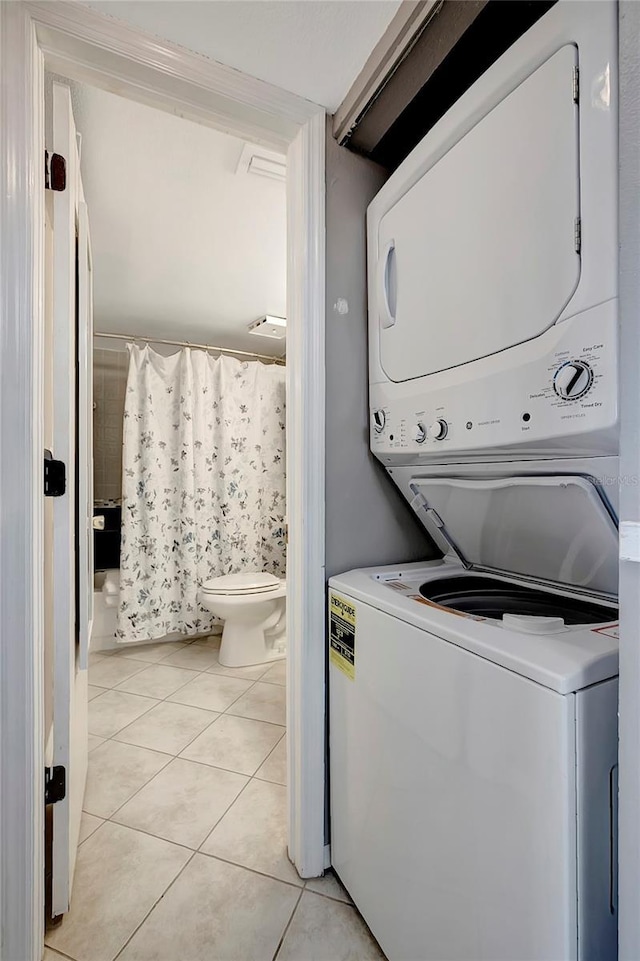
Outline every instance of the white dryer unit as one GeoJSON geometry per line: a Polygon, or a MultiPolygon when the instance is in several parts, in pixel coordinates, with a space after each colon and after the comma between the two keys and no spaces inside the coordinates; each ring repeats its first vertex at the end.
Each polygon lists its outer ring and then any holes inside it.
{"type": "Polygon", "coordinates": [[[390,961],[614,961],[616,956],[617,640],[617,526],[601,484],[587,475],[555,473],[476,476],[425,476],[414,482],[422,513],[446,552],[444,560],[351,572],[330,580],[330,758],[332,862],[390,961]]]}
{"type": "Polygon", "coordinates": [[[501,456],[585,456],[617,453],[617,15],[615,3],[560,0],[471,87],[426,136],[379,192],[368,211],[371,449],[386,464],[424,463],[501,456]]]}

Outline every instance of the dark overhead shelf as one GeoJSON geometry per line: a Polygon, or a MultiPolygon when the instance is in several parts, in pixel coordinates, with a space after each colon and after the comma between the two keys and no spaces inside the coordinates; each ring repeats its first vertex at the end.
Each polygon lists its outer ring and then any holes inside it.
{"type": "Polygon", "coordinates": [[[348,148],[367,156],[392,172],[459,98],[509,47],[554,5],[555,0],[445,0],[443,7],[426,29],[375,102],[363,117],[351,136],[348,148]],[[411,92],[411,99],[407,103],[407,91],[411,92]]]}

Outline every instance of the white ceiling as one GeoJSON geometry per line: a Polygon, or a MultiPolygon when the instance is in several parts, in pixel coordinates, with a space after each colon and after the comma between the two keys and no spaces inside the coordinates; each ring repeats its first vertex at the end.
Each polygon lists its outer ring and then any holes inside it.
{"type": "Polygon", "coordinates": [[[94,264],[94,320],[96,330],[186,340],[282,355],[284,343],[249,334],[247,324],[265,314],[286,315],[286,203],[284,182],[234,171],[245,143],[228,135],[86,85],[71,84],[77,129],[82,135],[82,176],[89,212],[94,264]]]}
{"type": "Polygon", "coordinates": [[[88,4],[101,12],[129,22],[148,32],[186,47],[320,104],[332,112],[337,109],[400,5],[400,0],[102,0],[88,4]]]}

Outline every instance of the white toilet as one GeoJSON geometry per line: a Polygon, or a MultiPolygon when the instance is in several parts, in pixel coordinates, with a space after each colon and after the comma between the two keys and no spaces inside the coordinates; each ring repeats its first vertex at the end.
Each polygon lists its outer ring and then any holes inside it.
{"type": "Polygon", "coordinates": [[[200,591],[199,600],[203,607],[224,621],[219,660],[220,664],[227,667],[243,667],[280,659],[286,656],[286,581],[264,572],[247,571],[239,573],[220,576],[205,583],[200,591]]]}

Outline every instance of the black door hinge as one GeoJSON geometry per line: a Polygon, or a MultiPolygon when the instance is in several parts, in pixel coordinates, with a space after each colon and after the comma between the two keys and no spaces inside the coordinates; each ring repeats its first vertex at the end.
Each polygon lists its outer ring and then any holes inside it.
{"type": "Polygon", "coordinates": [[[52,767],[45,767],[45,805],[53,804],[66,798],[66,771],[64,766],[54,766],[52,767]]]}
{"type": "Polygon", "coordinates": [[[66,187],[66,161],[64,157],[58,154],[45,151],[45,188],[57,191],[64,191],[66,187]]]}
{"type": "Polygon", "coordinates": [[[64,495],[66,491],[66,468],[64,462],[53,459],[51,451],[45,449],[44,454],[44,494],[48,497],[58,497],[64,495]]]}

